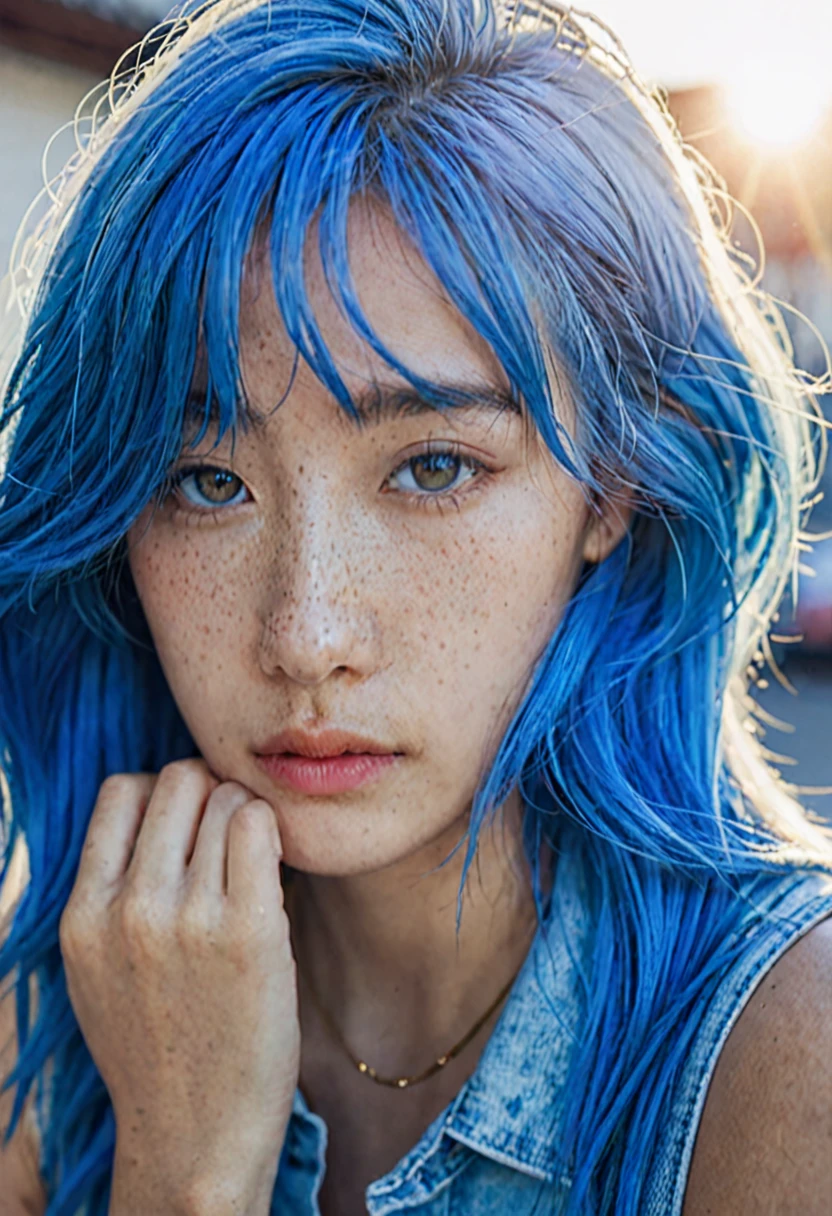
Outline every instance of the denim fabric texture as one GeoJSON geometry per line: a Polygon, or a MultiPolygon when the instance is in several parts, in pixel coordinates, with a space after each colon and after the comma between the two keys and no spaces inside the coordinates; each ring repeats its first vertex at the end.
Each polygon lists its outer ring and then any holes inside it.
{"type": "MultiPolygon", "coordinates": [[[[474,1072],[409,1153],[365,1191],[367,1212],[376,1216],[414,1210],[421,1216],[557,1215],[568,1195],[569,1177],[557,1171],[554,1149],[558,1142],[564,1081],[581,1015],[580,976],[593,935],[586,902],[586,876],[560,859],[548,918],[538,932],[474,1072]],[[551,969],[545,984],[540,983],[543,968],[551,969]]],[[[646,1197],[643,1216],[680,1216],[695,1138],[708,1088],[722,1046],[753,991],[781,955],[812,926],[832,914],[832,876],[795,871],[775,881],[785,893],[775,919],[754,937],[736,965],[725,974],[700,1026],[672,1098],[672,1117],[665,1123],[659,1143],[645,1147],[646,1197]]],[[[325,1173],[327,1126],[309,1108],[298,1088],[279,1168],[272,1206],[273,1216],[320,1216],[318,1197],[325,1173]]]]}

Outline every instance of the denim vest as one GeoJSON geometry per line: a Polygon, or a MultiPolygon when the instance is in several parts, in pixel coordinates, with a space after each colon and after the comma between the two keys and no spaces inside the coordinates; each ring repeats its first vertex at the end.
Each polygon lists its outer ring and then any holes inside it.
{"type": "MultiPolygon", "coordinates": [[[[381,1216],[413,1210],[420,1216],[522,1216],[562,1211],[571,1179],[557,1169],[554,1147],[559,1141],[564,1084],[572,1044],[580,1020],[579,979],[593,935],[586,900],[586,875],[561,863],[556,878],[558,917],[549,917],[539,929],[476,1068],[456,1096],[392,1170],[366,1187],[365,1200],[369,1216],[381,1216]]],[[[832,876],[798,870],[772,881],[783,896],[777,907],[777,918],[753,935],[749,947],[723,977],[703,1017],[684,1068],[673,1089],[671,1114],[645,1162],[646,1184],[643,1216],[680,1216],[693,1148],[709,1082],[728,1034],[758,983],[791,944],[832,912],[832,876]]],[[[323,1118],[310,1111],[298,1088],[279,1166],[272,1207],[273,1216],[319,1216],[318,1194],[324,1177],[327,1128],[323,1118]]]]}

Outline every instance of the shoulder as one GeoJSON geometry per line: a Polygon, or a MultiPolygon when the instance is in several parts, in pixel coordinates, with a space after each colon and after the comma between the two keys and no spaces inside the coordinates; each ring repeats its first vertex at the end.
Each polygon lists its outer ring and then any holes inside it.
{"type": "Polygon", "coordinates": [[[751,997],[726,1040],[712,1077],[697,1135],[682,1216],[731,1216],[738,1212],[754,1212],[764,1216],[827,1216],[832,1209],[832,916],[814,926],[779,958],[751,997]]]}

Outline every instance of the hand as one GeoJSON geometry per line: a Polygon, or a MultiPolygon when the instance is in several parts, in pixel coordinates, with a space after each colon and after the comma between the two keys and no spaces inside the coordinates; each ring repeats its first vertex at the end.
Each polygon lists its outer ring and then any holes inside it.
{"type": "Polygon", "coordinates": [[[131,1210],[173,1210],[179,1196],[195,1209],[206,1195],[226,1210],[253,1210],[271,1194],[299,1071],[300,1044],[295,967],[279,872],[281,845],[274,809],[236,782],[219,783],[201,759],[168,764],[160,773],[115,775],[103,782],[89,825],[76,880],[60,921],[59,936],[70,1000],[85,1040],[112,1099],[117,1129],[115,1177],[131,1195],[131,1210]],[[147,1205],[134,1195],[140,1179],[147,1205]]]}

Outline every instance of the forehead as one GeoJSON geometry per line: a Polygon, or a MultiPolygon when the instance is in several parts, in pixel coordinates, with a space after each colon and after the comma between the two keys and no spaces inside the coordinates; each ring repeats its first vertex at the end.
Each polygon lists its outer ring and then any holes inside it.
{"type": "MultiPolygon", "coordinates": [[[[450,300],[443,285],[385,207],[374,199],[354,199],[348,218],[347,241],[350,270],[359,305],[369,325],[387,349],[417,374],[437,383],[448,380],[509,388],[505,372],[489,345],[450,300]]],[[[256,410],[264,401],[275,402],[275,385],[287,386],[296,357],[295,347],[286,331],[274,293],[266,227],[262,225],[244,267],[240,312],[240,361],[246,392],[256,410]]],[[[354,329],[328,284],[319,252],[317,219],[308,230],[304,252],[304,272],[308,300],[328,349],[351,394],[359,398],[370,384],[409,386],[354,329]]]]}

